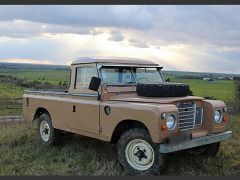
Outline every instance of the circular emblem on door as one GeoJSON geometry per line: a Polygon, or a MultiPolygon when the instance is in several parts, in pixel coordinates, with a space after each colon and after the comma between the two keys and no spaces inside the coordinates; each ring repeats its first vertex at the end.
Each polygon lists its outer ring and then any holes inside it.
{"type": "Polygon", "coordinates": [[[111,111],[111,108],[109,106],[105,106],[104,109],[104,110],[107,116],[108,115],[109,115],[111,111]]]}

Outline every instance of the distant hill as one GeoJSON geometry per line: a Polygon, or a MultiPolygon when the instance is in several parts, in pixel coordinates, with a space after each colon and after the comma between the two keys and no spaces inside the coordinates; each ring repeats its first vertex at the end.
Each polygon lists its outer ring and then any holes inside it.
{"type": "Polygon", "coordinates": [[[4,63],[0,62],[0,71],[3,70],[10,69],[15,70],[13,69],[18,70],[31,70],[29,71],[38,70],[36,71],[43,70],[69,70],[70,68],[70,66],[58,65],[49,65],[37,64],[33,64],[17,63],[4,63]]]}
{"type": "MultiPolygon", "coordinates": [[[[68,71],[70,70],[70,66],[64,65],[52,65],[34,64],[15,63],[4,63],[0,62],[0,72],[13,71],[38,71],[57,70],[68,71]]],[[[210,76],[211,73],[214,76],[230,77],[239,76],[239,74],[232,74],[220,73],[202,72],[195,72],[177,71],[173,71],[163,70],[164,73],[168,75],[181,76],[197,76],[199,77],[210,76]]]]}
{"type": "Polygon", "coordinates": [[[234,74],[220,73],[204,72],[195,72],[179,71],[171,71],[163,70],[163,71],[166,75],[181,76],[189,76],[202,77],[206,76],[209,77],[211,75],[217,77],[232,77],[239,76],[239,74],[234,74]]]}

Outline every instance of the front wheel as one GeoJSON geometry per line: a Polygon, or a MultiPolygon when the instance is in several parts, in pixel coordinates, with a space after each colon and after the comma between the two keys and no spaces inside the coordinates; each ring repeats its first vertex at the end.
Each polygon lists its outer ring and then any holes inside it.
{"type": "Polygon", "coordinates": [[[131,175],[142,175],[159,174],[161,169],[163,168],[163,156],[160,154],[158,145],[153,143],[149,134],[145,129],[135,128],[136,129],[131,129],[123,133],[119,140],[117,144],[118,158],[120,163],[128,174],[131,175]]]}

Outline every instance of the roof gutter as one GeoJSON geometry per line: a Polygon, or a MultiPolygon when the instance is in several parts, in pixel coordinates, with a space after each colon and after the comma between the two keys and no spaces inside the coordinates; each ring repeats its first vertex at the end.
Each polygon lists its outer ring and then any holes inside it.
{"type": "Polygon", "coordinates": [[[99,69],[103,67],[131,67],[146,68],[159,68],[160,71],[163,67],[160,66],[156,64],[106,64],[98,63],[97,66],[98,70],[99,69]]]}

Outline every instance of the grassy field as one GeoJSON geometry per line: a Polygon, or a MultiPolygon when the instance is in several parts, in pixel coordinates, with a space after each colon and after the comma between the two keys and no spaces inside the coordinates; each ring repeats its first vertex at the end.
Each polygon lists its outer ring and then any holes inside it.
{"type": "MultiPolygon", "coordinates": [[[[23,122],[18,124],[0,125],[0,146],[1,150],[0,157],[0,175],[125,175],[117,160],[115,148],[115,145],[76,135],[71,138],[63,138],[58,146],[46,146],[41,144],[38,137],[35,124],[23,122]]],[[[185,153],[175,153],[168,155],[167,159],[166,168],[163,175],[219,175],[240,175],[240,127],[240,114],[233,116],[230,127],[234,134],[233,138],[230,140],[222,143],[220,151],[214,159],[198,156],[189,155],[185,153]]]]}
{"type": "Polygon", "coordinates": [[[233,82],[231,81],[224,80],[214,81],[210,82],[201,80],[194,80],[178,79],[180,80],[176,80],[176,82],[186,83],[189,84],[190,87],[193,92],[194,95],[205,97],[208,96],[212,96],[222,100],[227,101],[231,100],[231,98],[233,90],[233,82]]]}
{"type": "Polygon", "coordinates": [[[0,83],[0,98],[13,98],[22,97],[24,89],[21,87],[16,86],[12,84],[4,83],[0,83]]]}
{"type": "Polygon", "coordinates": [[[12,84],[4,83],[0,83],[0,116],[13,115],[20,115],[22,114],[21,99],[17,100],[15,99],[17,98],[21,98],[23,94],[24,89],[21,87],[16,86],[12,84]]]}
{"type": "Polygon", "coordinates": [[[201,79],[187,79],[181,78],[181,76],[177,78],[174,76],[167,76],[165,77],[170,78],[171,82],[184,83],[189,84],[190,88],[193,92],[194,95],[204,97],[208,96],[209,97],[214,97],[221,100],[226,101],[231,101],[232,99],[233,92],[234,86],[233,81],[229,80],[223,80],[209,81],[205,81],[201,79]]]}
{"type": "Polygon", "coordinates": [[[63,82],[69,80],[70,71],[70,67],[69,66],[51,65],[43,65],[25,64],[5,63],[0,63],[0,75],[10,75],[19,78],[25,78],[29,80],[37,80],[41,82],[48,82],[54,84],[58,84],[60,80],[61,81],[63,82]]]}
{"type": "Polygon", "coordinates": [[[69,78],[70,72],[66,70],[45,70],[33,71],[29,70],[31,71],[25,71],[7,72],[0,72],[0,74],[7,75],[9,75],[17,77],[23,79],[25,78],[29,80],[37,80],[44,83],[44,82],[48,82],[55,85],[59,83],[60,81],[64,82],[65,81],[69,81],[69,78]]]}

